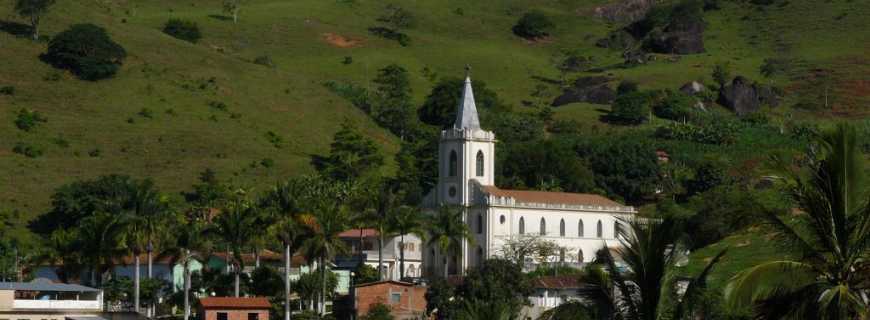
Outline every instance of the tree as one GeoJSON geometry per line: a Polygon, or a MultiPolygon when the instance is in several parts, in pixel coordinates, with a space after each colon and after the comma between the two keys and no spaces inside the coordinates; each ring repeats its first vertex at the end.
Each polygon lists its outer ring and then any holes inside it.
{"type": "Polygon", "coordinates": [[[76,24],[56,35],[49,43],[47,51],[43,56],[44,60],[58,68],[69,69],[81,79],[95,81],[113,76],[123,63],[126,56],[126,52],[123,47],[112,40],[103,28],[90,24],[76,24]]]}
{"type": "Polygon", "coordinates": [[[385,237],[392,236],[393,232],[392,218],[399,209],[401,204],[392,186],[387,182],[380,182],[375,184],[365,193],[370,200],[366,206],[365,211],[359,218],[368,222],[368,226],[374,228],[378,235],[378,270],[379,280],[385,280],[385,269],[383,263],[383,249],[385,237]]]}
{"type": "Polygon", "coordinates": [[[234,296],[240,297],[240,276],[244,267],[244,261],[242,257],[242,252],[250,242],[252,236],[256,233],[260,232],[260,226],[256,222],[259,209],[254,204],[246,199],[237,199],[230,202],[223,207],[221,211],[214,219],[214,227],[210,232],[214,234],[222,240],[223,244],[227,246],[228,253],[227,258],[227,263],[231,265],[234,278],[234,296]]]}
{"type": "Polygon", "coordinates": [[[685,251],[679,240],[682,227],[677,220],[670,217],[664,217],[655,219],[647,219],[635,218],[621,221],[625,227],[616,229],[621,246],[616,251],[627,267],[627,271],[623,272],[618,269],[609,250],[601,250],[603,268],[607,272],[595,271],[588,272],[586,282],[597,283],[603,290],[611,287],[615,294],[604,292],[594,295],[605,298],[610,304],[612,309],[623,319],[632,320],[651,320],[677,318],[683,317],[694,311],[694,304],[700,291],[705,287],[706,278],[712,268],[726,254],[724,250],[719,252],[706,266],[701,273],[689,281],[686,291],[670,311],[665,306],[668,296],[676,296],[674,278],[672,272],[677,262],[685,256],[685,251]]]}
{"type": "Polygon", "coordinates": [[[553,191],[578,192],[589,192],[595,189],[594,175],[574,151],[571,141],[566,139],[552,138],[512,144],[505,144],[504,148],[508,150],[495,166],[500,169],[499,181],[506,187],[510,187],[522,189],[533,189],[553,191]]]}
{"type": "Polygon", "coordinates": [[[380,169],[384,162],[383,157],[374,141],[362,135],[350,121],[346,120],[342,125],[340,130],[335,133],[333,140],[330,146],[330,154],[326,157],[315,157],[313,160],[315,166],[322,173],[336,180],[354,180],[373,173],[380,169]]]}
{"type": "Polygon", "coordinates": [[[237,23],[239,11],[240,11],[243,0],[223,0],[223,12],[232,16],[234,23],[237,23]]]}
{"type": "Polygon", "coordinates": [[[713,68],[712,72],[712,76],[714,80],[720,87],[724,87],[727,82],[730,81],[731,76],[730,66],[727,62],[721,62],[716,64],[713,68]]]}
{"type": "Polygon", "coordinates": [[[576,149],[587,162],[590,169],[595,173],[596,184],[609,195],[623,197],[627,202],[636,203],[653,194],[660,175],[660,169],[654,146],[646,137],[619,135],[602,139],[592,139],[580,143],[576,149]]]}
{"type": "Polygon", "coordinates": [[[649,95],[644,92],[634,92],[618,96],[613,102],[611,106],[611,111],[609,115],[612,119],[618,122],[627,124],[636,125],[649,121],[650,111],[649,95]]]}
{"type": "Polygon", "coordinates": [[[284,320],[291,319],[290,300],[291,287],[290,272],[292,256],[305,235],[309,233],[308,226],[313,223],[311,214],[304,214],[302,201],[305,201],[305,178],[299,178],[279,184],[265,196],[264,204],[272,209],[272,223],[268,228],[268,233],[274,238],[280,240],[283,246],[284,264],[284,320]]]}
{"type": "MultiPolygon", "coordinates": [[[[440,80],[426,98],[423,105],[418,111],[418,116],[421,121],[427,124],[437,126],[441,128],[448,128],[452,126],[456,118],[457,104],[460,100],[463,93],[464,83],[464,79],[453,77],[448,77],[440,80]]],[[[476,105],[479,111],[484,110],[492,110],[501,109],[505,107],[494,91],[488,89],[483,81],[477,80],[472,83],[472,88],[474,92],[476,105]]]]}
{"type": "Polygon", "coordinates": [[[558,306],[543,313],[536,319],[541,320],[592,320],[602,318],[597,316],[595,311],[591,308],[583,303],[578,301],[571,301],[569,302],[563,303],[558,306]]]}
{"type": "Polygon", "coordinates": [[[147,278],[152,279],[153,257],[153,252],[155,244],[160,237],[164,228],[165,215],[168,210],[168,203],[159,193],[151,180],[145,180],[137,184],[124,201],[130,201],[128,210],[125,210],[121,219],[122,228],[125,235],[125,244],[134,258],[134,310],[138,312],[140,307],[140,256],[143,252],[147,253],[147,278]]]}
{"type": "Polygon", "coordinates": [[[399,206],[390,217],[390,223],[391,227],[400,237],[399,248],[400,252],[399,260],[400,276],[400,280],[405,278],[405,251],[406,247],[405,240],[405,236],[408,235],[413,234],[425,239],[426,234],[425,225],[425,216],[416,208],[408,206],[399,206]]]}
{"type": "Polygon", "coordinates": [[[33,40],[39,40],[39,25],[42,17],[47,13],[49,9],[55,2],[55,0],[17,0],[14,10],[21,16],[30,18],[30,21],[33,40]]]}
{"type": "MultiPolygon", "coordinates": [[[[870,251],[870,204],[865,174],[868,170],[860,151],[858,137],[854,126],[840,123],[836,128],[824,134],[797,169],[787,171],[789,180],[786,188],[800,210],[796,223],[791,223],[783,216],[768,211],[766,216],[774,232],[798,253],[799,260],[777,260],[765,262],[742,271],[731,279],[725,291],[726,300],[731,307],[753,306],[757,316],[762,318],[867,319],[870,308],[870,300],[866,286],[868,265],[867,258],[870,251]]],[[[793,164],[786,164],[785,168],[794,168],[793,164]]]]}
{"type": "Polygon", "coordinates": [[[412,13],[398,5],[392,4],[388,4],[385,8],[383,14],[376,20],[388,25],[392,28],[397,30],[411,28],[416,24],[416,19],[412,13]]]}
{"type": "Polygon", "coordinates": [[[691,96],[678,91],[671,91],[669,90],[664,93],[664,97],[653,106],[653,110],[656,116],[676,121],[684,121],[691,120],[694,114],[694,107],[697,102],[695,98],[691,96]]]}
{"type": "Polygon", "coordinates": [[[213,250],[213,243],[208,236],[206,223],[193,219],[188,219],[180,215],[175,215],[171,217],[173,222],[170,226],[172,230],[171,234],[176,235],[171,242],[168,242],[159,256],[169,258],[173,265],[177,263],[181,264],[183,269],[183,320],[189,320],[191,313],[191,306],[190,302],[192,283],[192,275],[190,269],[191,263],[197,260],[205,261],[213,250]]]}
{"type": "Polygon", "coordinates": [[[554,26],[547,16],[540,12],[536,11],[533,11],[526,13],[521,17],[513,28],[513,33],[521,37],[528,39],[534,39],[548,36],[550,31],[554,26]]]}
{"type": "MultiPolygon", "coordinates": [[[[464,300],[466,313],[479,314],[483,312],[499,319],[515,319],[523,306],[529,304],[527,297],[532,295],[534,291],[530,281],[522,271],[521,265],[508,260],[500,259],[490,259],[483,262],[480,267],[470,271],[459,288],[457,296],[464,300]],[[475,306],[469,310],[468,306],[475,306]]],[[[480,319],[482,318],[473,316],[465,319],[480,319]]]]}
{"type": "Polygon", "coordinates": [[[378,71],[378,76],[372,81],[377,85],[374,94],[372,116],[375,121],[381,126],[389,130],[404,140],[408,127],[412,125],[414,108],[412,104],[410,82],[407,70],[396,64],[391,64],[378,71]]]}
{"type": "Polygon", "coordinates": [[[449,260],[454,257],[460,249],[463,240],[473,241],[468,225],[463,220],[464,210],[460,207],[445,204],[440,206],[438,210],[429,223],[428,234],[428,241],[429,245],[436,245],[442,254],[444,278],[447,278],[449,274],[449,260]]]}

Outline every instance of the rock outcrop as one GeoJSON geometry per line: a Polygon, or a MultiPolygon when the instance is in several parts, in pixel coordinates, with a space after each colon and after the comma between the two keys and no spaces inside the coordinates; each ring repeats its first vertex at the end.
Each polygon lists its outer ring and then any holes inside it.
{"type": "Polygon", "coordinates": [[[725,86],[719,91],[718,103],[729,108],[739,115],[746,115],[758,111],[761,105],[755,85],[745,78],[741,76],[737,76],[730,85],[725,86]]]}
{"type": "Polygon", "coordinates": [[[552,102],[551,106],[556,107],[571,103],[580,102],[585,102],[597,104],[609,104],[615,99],[616,95],[614,90],[607,86],[610,79],[602,76],[596,76],[592,77],[583,77],[576,80],[571,88],[566,89],[563,93],[552,102]]]}
{"type": "Polygon", "coordinates": [[[609,5],[597,7],[595,9],[595,15],[612,23],[630,23],[638,20],[644,17],[651,8],[655,4],[655,0],[624,0],[609,5]]]}
{"type": "Polygon", "coordinates": [[[700,83],[696,81],[692,81],[687,83],[680,87],[680,91],[688,95],[696,95],[706,90],[703,84],[700,83]]]}
{"type": "Polygon", "coordinates": [[[669,24],[662,32],[651,32],[645,46],[652,52],[668,54],[695,54],[705,52],[703,37],[704,29],[704,22],[700,20],[669,24]]]}

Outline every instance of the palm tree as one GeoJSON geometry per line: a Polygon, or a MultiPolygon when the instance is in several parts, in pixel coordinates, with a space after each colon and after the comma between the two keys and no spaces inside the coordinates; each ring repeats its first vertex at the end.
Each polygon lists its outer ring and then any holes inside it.
{"type": "Polygon", "coordinates": [[[784,238],[791,247],[798,250],[800,259],[769,261],[744,270],[732,278],[726,289],[726,299],[731,307],[754,306],[757,316],[766,318],[827,319],[868,319],[870,307],[867,288],[861,273],[866,271],[870,260],[870,207],[865,176],[868,170],[860,151],[856,130],[851,125],[841,124],[833,130],[822,135],[816,146],[818,150],[812,150],[801,168],[790,172],[790,195],[800,209],[797,223],[790,223],[774,213],[766,215],[777,236],[784,238]]]}
{"type": "Polygon", "coordinates": [[[234,296],[240,297],[240,276],[244,267],[244,263],[242,255],[243,251],[248,245],[251,239],[251,235],[261,231],[257,222],[258,209],[254,204],[247,200],[239,198],[229,202],[214,219],[214,227],[208,232],[219,237],[228,248],[228,255],[226,261],[230,265],[234,274],[234,296]]]}
{"type": "Polygon", "coordinates": [[[385,273],[383,263],[383,250],[385,237],[389,236],[393,231],[391,223],[391,217],[398,209],[400,205],[396,194],[388,183],[381,183],[376,189],[375,194],[371,198],[372,200],[367,209],[359,218],[365,221],[368,221],[370,226],[373,227],[378,234],[378,276],[379,280],[385,280],[385,273]]]}
{"type": "Polygon", "coordinates": [[[177,235],[175,239],[164,249],[160,255],[161,258],[168,257],[173,265],[180,263],[183,268],[184,320],[189,320],[191,313],[190,297],[191,283],[191,279],[190,264],[197,260],[205,261],[212,251],[212,243],[206,233],[208,226],[197,220],[188,220],[181,216],[178,216],[173,225],[176,226],[172,234],[177,235]]]}
{"type": "Polygon", "coordinates": [[[73,247],[81,251],[83,260],[90,270],[90,283],[94,286],[100,286],[102,277],[104,273],[112,268],[115,258],[123,254],[124,249],[119,240],[123,240],[120,236],[121,226],[120,215],[115,213],[97,212],[92,215],[82,219],[75,233],[75,238],[73,247]]]}
{"type": "Polygon", "coordinates": [[[264,204],[272,209],[273,217],[271,224],[268,229],[268,234],[281,241],[284,251],[284,279],[285,285],[284,308],[284,320],[291,320],[290,303],[291,285],[290,274],[292,255],[298,244],[310,230],[306,227],[313,224],[313,217],[309,214],[302,214],[302,204],[298,202],[303,198],[303,186],[292,180],[285,183],[279,184],[265,196],[264,204]]]}
{"type": "Polygon", "coordinates": [[[390,222],[392,229],[396,231],[400,237],[400,243],[399,247],[400,251],[400,279],[405,278],[405,235],[413,234],[425,239],[426,231],[424,227],[425,218],[417,208],[406,206],[399,206],[391,216],[391,220],[390,222]]]}
{"type": "MultiPolygon", "coordinates": [[[[164,226],[163,222],[168,208],[168,202],[157,191],[152,181],[145,180],[133,187],[124,205],[126,209],[121,219],[122,228],[126,236],[126,244],[134,258],[134,310],[138,313],[140,305],[140,256],[143,251],[147,253],[147,269],[146,274],[149,279],[153,277],[153,253],[155,241],[160,237],[164,226]]],[[[150,317],[150,307],[148,311],[150,317]]]]}
{"type": "Polygon", "coordinates": [[[463,240],[473,241],[469,227],[464,221],[463,216],[464,212],[463,208],[457,206],[444,204],[440,206],[439,210],[431,219],[429,227],[427,231],[430,245],[437,245],[440,251],[445,255],[444,260],[444,278],[448,277],[449,257],[453,256],[461,249],[461,245],[463,240]]]}
{"type": "Polygon", "coordinates": [[[623,272],[616,267],[615,261],[606,247],[602,250],[605,273],[600,266],[590,267],[586,273],[586,282],[598,284],[603,290],[595,295],[611,304],[612,309],[623,319],[632,320],[654,320],[664,318],[679,318],[683,313],[690,312],[700,291],[705,285],[706,278],[712,268],[725,254],[724,250],[718,253],[698,276],[690,280],[686,292],[673,310],[674,315],[666,315],[665,300],[666,294],[673,293],[673,272],[677,262],[684,257],[685,251],[680,242],[682,227],[674,218],[667,217],[659,219],[651,219],[633,218],[620,221],[629,228],[617,228],[617,235],[622,246],[615,250],[627,266],[627,272],[623,272]],[[615,292],[607,292],[609,288],[615,292]]]}

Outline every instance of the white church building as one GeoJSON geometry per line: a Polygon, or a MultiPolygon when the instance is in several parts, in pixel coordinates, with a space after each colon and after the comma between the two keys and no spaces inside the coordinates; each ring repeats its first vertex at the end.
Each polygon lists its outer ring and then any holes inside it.
{"type": "Polygon", "coordinates": [[[564,249],[554,258],[568,264],[578,264],[593,261],[596,252],[606,246],[611,248],[619,245],[616,235],[618,219],[634,215],[637,211],[632,207],[623,205],[600,195],[590,194],[500,189],[494,185],[496,140],[494,133],[481,127],[476,107],[470,78],[466,77],[463,92],[454,126],[441,132],[439,144],[438,166],[439,174],[437,186],[424,198],[424,206],[434,209],[443,204],[456,205],[465,209],[464,219],[473,237],[473,242],[463,241],[459,256],[447,257],[434,246],[427,247],[424,256],[424,264],[435,275],[443,274],[444,260],[449,259],[450,274],[459,274],[466,269],[478,266],[486,259],[499,256],[506,240],[532,235],[554,243],[564,249]]]}

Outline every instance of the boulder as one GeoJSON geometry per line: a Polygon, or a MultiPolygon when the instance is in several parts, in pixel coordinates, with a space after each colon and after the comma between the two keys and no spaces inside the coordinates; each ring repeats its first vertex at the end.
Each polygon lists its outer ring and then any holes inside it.
{"type": "Polygon", "coordinates": [[[571,103],[580,102],[585,102],[597,104],[610,104],[616,97],[614,90],[607,85],[610,80],[606,77],[600,76],[594,76],[592,77],[584,77],[577,79],[571,87],[567,89],[551,103],[551,106],[556,107],[571,103]]]}
{"type": "Polygon", "coordinates": [[[681,86],[679,90],[684,93],[688,95],[695,95],[700,93],[704,91],[705,89],[704,85],[696,81],[691,81],[681,86]]]}
{"type": "Polygon", "coordinates": [[[703,37],[704,27],[704,22],[700,20],[686,21],[679,23],[673,23],[667,26],[664,30],[656,32],[651,32],[647,41],[646,46],[651,52],[670,54],[695,54],[705,52],[703,37]]]}
{"type": "Polygon", "coordinates": [[[655,4],[655,0],[622,0],[608,5],[597,7],[595,9],[595,15],[612,23],[630,23],[642,19],[653,6],[655,4]]]}
{"type": "Polygon", "coordinates": [[[732,110],[739,115],[746,115],[758,111],[761,104],[755,85],[745,78],[741,76],[737,76],[730,85],[726,85],[720,90],[717,102],[722,105],[732,110]]]}

